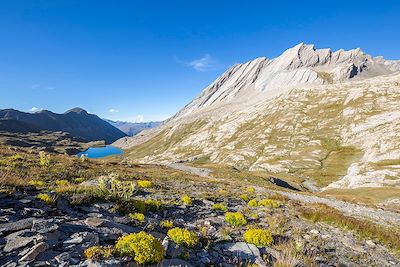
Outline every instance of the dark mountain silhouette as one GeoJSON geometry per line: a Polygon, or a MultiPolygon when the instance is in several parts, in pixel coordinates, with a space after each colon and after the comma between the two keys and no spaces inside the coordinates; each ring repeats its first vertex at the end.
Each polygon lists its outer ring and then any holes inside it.
{"type": "Polygon", "coordinates": [[[45,130],[48,131],[61,131],[70,133],[73,136],[88,141],[104,140],[107,144],[111,143],[120,138],[127,135],[95,115],[87,113],[84,109],[78,108],[74,108],[62,114],[57,114],[47,110],[34,113],[27,113],[12,109],[6,109],[0,110],[0,131],[15,132],[37,132],[45,130]]]}

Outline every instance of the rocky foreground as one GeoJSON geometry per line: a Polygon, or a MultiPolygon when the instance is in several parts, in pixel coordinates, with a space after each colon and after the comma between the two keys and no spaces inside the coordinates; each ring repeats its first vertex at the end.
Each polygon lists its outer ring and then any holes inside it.
{"type": "MultiPolygon", "coordinates": [[[[138,191],[135,198],[144,200],[153,199],[163,200],[163,209],[144,212],[145,217],[143,221],[131,218],[116,211],[116,205],[113,201],[105,200],[75,205],[70,204],[71,197],[59,196],[53,204],[47,204],[36,197],[41,190],[33,186],[27,187],[22,191],[0,195],[0,266],[136,266],[131,257],[119,257],[115,255],[105,259],[85,259],[85,250],[94,246],[113,246],[120,236],[145,231],[160,240],[165,250],[165,257],[159,264],[163,266],[247,266],[253,264],[259,266],[400,266],[400,261],[388,249],[375,241],[362,239],[351,233],[324,223],[315,224],[302,218],[299,212],[301,204],[282,198],[278,207],[250,207],[248,203],[235,196],[242,191],[229,188],[229,192],[214,185],[198,182],[193,182],[184,184],[169,182],[156,187],[138,191]],[[194,246],[189,248],[177,245],[167,235],[168,230],[160,226],[160,221],[170,220],[174,225],[190,230],[199,237],[199,242],[194,246]],[[243,241],[243,231],[252,227],[267,229],[273,234],[273,245],[265,247],[259,247],[243,241]],[[240,212],[247,218],[247,225],[236,227],[228,224],[224,215],[227,211],[240,212]],[[183,204],[179,198],[182,192],[192,192],[192,203],[183,204]],[[214,203],[225,203],[227,210],[215,208],[214,203]]],[[[265,198],[269,195],[259,195],[254,191],[254,198],[265,198]]],[[[97,186],[97,181],[90,181],[89,184],[97,186]]],[[[245,193],[251,196],[253,191],[245,193]]]]}

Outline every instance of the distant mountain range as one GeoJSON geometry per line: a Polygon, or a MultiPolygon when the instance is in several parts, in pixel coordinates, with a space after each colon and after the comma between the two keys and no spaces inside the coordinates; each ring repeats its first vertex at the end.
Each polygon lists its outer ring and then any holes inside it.
{"type": "Polygon", "coordinates": [[[157,122],[159,121],[153,122],[138,122],[138,123],[119,121],[114,121],[106,119],[103,119],[126,134],[130,136],[132,136],[136,135],[142,131],[146,129],[150,129],[156,127],[157,127],[163,122],[157,122]]]}
{"type": "Polygon", "coordinates": [[[6,109],[0,110],[0,131],[20,133],[47,131],[57,131],[68,132],[74,137],[79,138],[87,142],[91,141],[104,140],[106,144],[110,144],[120,138],[126,136],[126,134],[93,114],[90,114],[82,108],[74,108],[62,114],[57,114],[50,111],[44,110],[34,113],[27,113],[12,109],[6,109]]]}

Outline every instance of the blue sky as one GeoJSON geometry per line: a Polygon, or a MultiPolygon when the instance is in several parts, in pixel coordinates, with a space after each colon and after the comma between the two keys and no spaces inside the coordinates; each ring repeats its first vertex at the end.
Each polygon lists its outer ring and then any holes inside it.
{"type": "Polygon", "coordinates": [[[400,1],[222,1],[126,1],[24,0],[5,0],[0,2],[0,108],[14,108],[25,111],[35,108],[45,108],[59,113],[78,106],[105,118],[135,121],[159,120],[174,114],[231,65],[263,56],[271,58],[277,56],[284,50],[301,42],[314,43],[317,48],[348,49],[360,47],[366,52],[375,55],[382,55],[389,59],[400,59],[400,1]]]}

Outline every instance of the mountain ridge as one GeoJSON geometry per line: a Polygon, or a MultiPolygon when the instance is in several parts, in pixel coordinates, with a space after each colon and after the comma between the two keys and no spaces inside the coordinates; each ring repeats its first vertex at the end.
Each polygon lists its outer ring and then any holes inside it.
{"type": "Polygon", "coordinates": [[[22,112],[14,109],[6,109],[0,110],[0,120],[2,124],[1,130],[6,131],[26,132],[51,131],[61,131],[70,133],[72,136],[80,138],[86,141],[92,141],[103,140],[107,143],[111,143],[120,138],[126,136],[123,132],[102,120],[97,116],[93,114],[90,114],[82,108],[74,108],[62,114],[58,114],[47,110],[43,110],[33,113],[22,112]]]}

